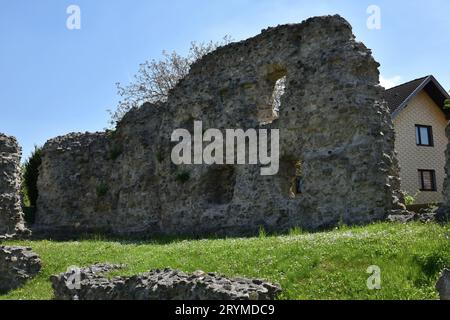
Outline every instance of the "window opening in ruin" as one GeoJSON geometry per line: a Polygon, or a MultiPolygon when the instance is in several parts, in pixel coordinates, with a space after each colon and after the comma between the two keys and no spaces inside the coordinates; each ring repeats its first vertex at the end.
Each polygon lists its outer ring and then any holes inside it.
{"type": "Polygon", "coordinates": [[[285,92],[286,82],[286,76],[281,77],[283,78],[278,79],[275,83],[274,90],[272,96],[272,101],[273,119],[277,119],[279,117],[279,113],[280,109],[282,96],[283,96],[285,92]]]}
{"type": "Polygon", "coordinates": [[[294,165],[295,167],[295,176],[291,179],[292,183],[290,190],[290,197],[293,198],[303,193],[303,178],[302,173],[303,175],[303,166],[301,161],[295,161],[294,165]]]}
{"type": "Polygon", "coordinates": [[[295,188],[296,188],[295,190],[295,194],[301,194],[303,191],[303,178],[301,176],[297,176],[299,177],[296,177],[295,188]]]}
{"type": "Polygon", "coordinates": [[[287,70],[279,65],[271,65],[267,68],[270,70],[267,75],[265,85],[266,89],[270,95],[264,94],[261,98],[258,113],[258,118],[261,124],[267,124],[272,122],[279,117],[279,113],[281,105],[281,101],[283,96],[285,92],[286,84],[286,80],[287,70]]]}
{"type": "Polygon", "coordinates": [[[300,195],[304,192],[303,165],[302,161],[298,160],[290,160],[282,159],[280,162],[280,172],[279,170],[280,186],[281,192],[288,198],[294,199],[300,195]]]}

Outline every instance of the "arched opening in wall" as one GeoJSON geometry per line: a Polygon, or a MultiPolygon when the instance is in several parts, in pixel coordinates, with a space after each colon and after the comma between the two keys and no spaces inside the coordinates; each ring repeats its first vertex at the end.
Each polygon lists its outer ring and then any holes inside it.
{"type": "Polygon", "coordinates": [[[258,116],[259,122],[262,124],[267,124],[272,122],[278,118],[281,105],[281,101],[283,96],[285,92],[287,75],[287,70],[283,67],[279,65],[269,65],[268,68],[266,79],[265,78],[267,91],[263,93],[263,101],[260,101],[259,105],[258,116]]]}
{"type": "Polygon", "coordinates": [[[280,159],[280,167],[278,175],[279,179],[279,186],[282,193],[286,198],[295,199],[303,193],[303,162],[299,160],[285,159],[280,159]]]}
{"type": "Polygon", "coordinates": [[[236,174],[234,166],[224,165],[211,166],[207,173],[203,176],[201,184],[203,189],[202,192],[204,195],[207,203],[215,205],[223,205],[231,202],[233,198],[236,181],[236,174]]]}

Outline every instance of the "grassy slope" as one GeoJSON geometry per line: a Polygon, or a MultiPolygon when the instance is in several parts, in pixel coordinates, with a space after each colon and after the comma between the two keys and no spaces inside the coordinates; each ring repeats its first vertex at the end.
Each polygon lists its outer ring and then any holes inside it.
{"type": "Polygon", "coordinates": [[[151,242],[121,242],[98,239],[75,242],[28,241],[8,242],[7,245],[31,246],[42,258],[44,267],[40,275],[31,281],[24,287],[0,298],[1,299],[52,299],[52,290],[48,279],[50,275],[65,271],[68,266],[84,266],[98,262],[124,263],[130,266],[122,274],[132,274],[146,271],[153,268],[171,267],[190,272],[200,269],[209,272],[219,272],[228,276],[243,276],[264,278],[281,284],[284,290],[281,299],[438,299],[434,287],[439,272],[445,265],[450,267],[450,226],[414,224],[403,225],[382,223],[365,227],[345,228],[330,232],[311,234],[294,234],[283,236],[263,236],[247,239],[218,239],[191,241],[181,240],[151,242]],[[367,289],[366,282],[369,275],[365,270],[371,265],[378,265],[381,269],[382,289],[373,291],[367,289]]]}

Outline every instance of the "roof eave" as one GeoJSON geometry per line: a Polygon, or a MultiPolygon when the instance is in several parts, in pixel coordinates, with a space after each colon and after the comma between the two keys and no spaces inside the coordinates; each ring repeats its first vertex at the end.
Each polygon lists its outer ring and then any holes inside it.
{"type": "Polygon", "coordinates": [[[411,99],[417,95],[420,91],[424,89],[427,84],[435,78],[431,75],[429,76],[427,76],[421,84],[401,103],[392,114],[392,117],[395,118],[407,105],[411,99]]]}

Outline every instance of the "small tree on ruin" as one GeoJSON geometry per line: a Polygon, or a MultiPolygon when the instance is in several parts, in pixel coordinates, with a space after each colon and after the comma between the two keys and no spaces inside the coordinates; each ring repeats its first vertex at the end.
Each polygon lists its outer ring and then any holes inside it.
{"type": "Polygon", "coordinates": [[[153,103],[166,101],[170,90],[176,86],[178,82],[186,76],[189,72],[191,65],[205,55],[215,50],[219,47],[229,44],[232,40],[229,36],[225,36],[221,41],[215,42],[212,41],[204,43],[192,42],[187,56],[183,56],[175,52],[170,53],[166,51],[162,51],[162,58],[160,61],[153,59],[140,64],[138,71],[134,76],[134,80],[126,86],[116,82],[117,92],[121,99],[114,111],[108,110],[111,116],[110,125],[114,126],[127,112],[133,108],[138,107],[147,102],[153,103]]]}

